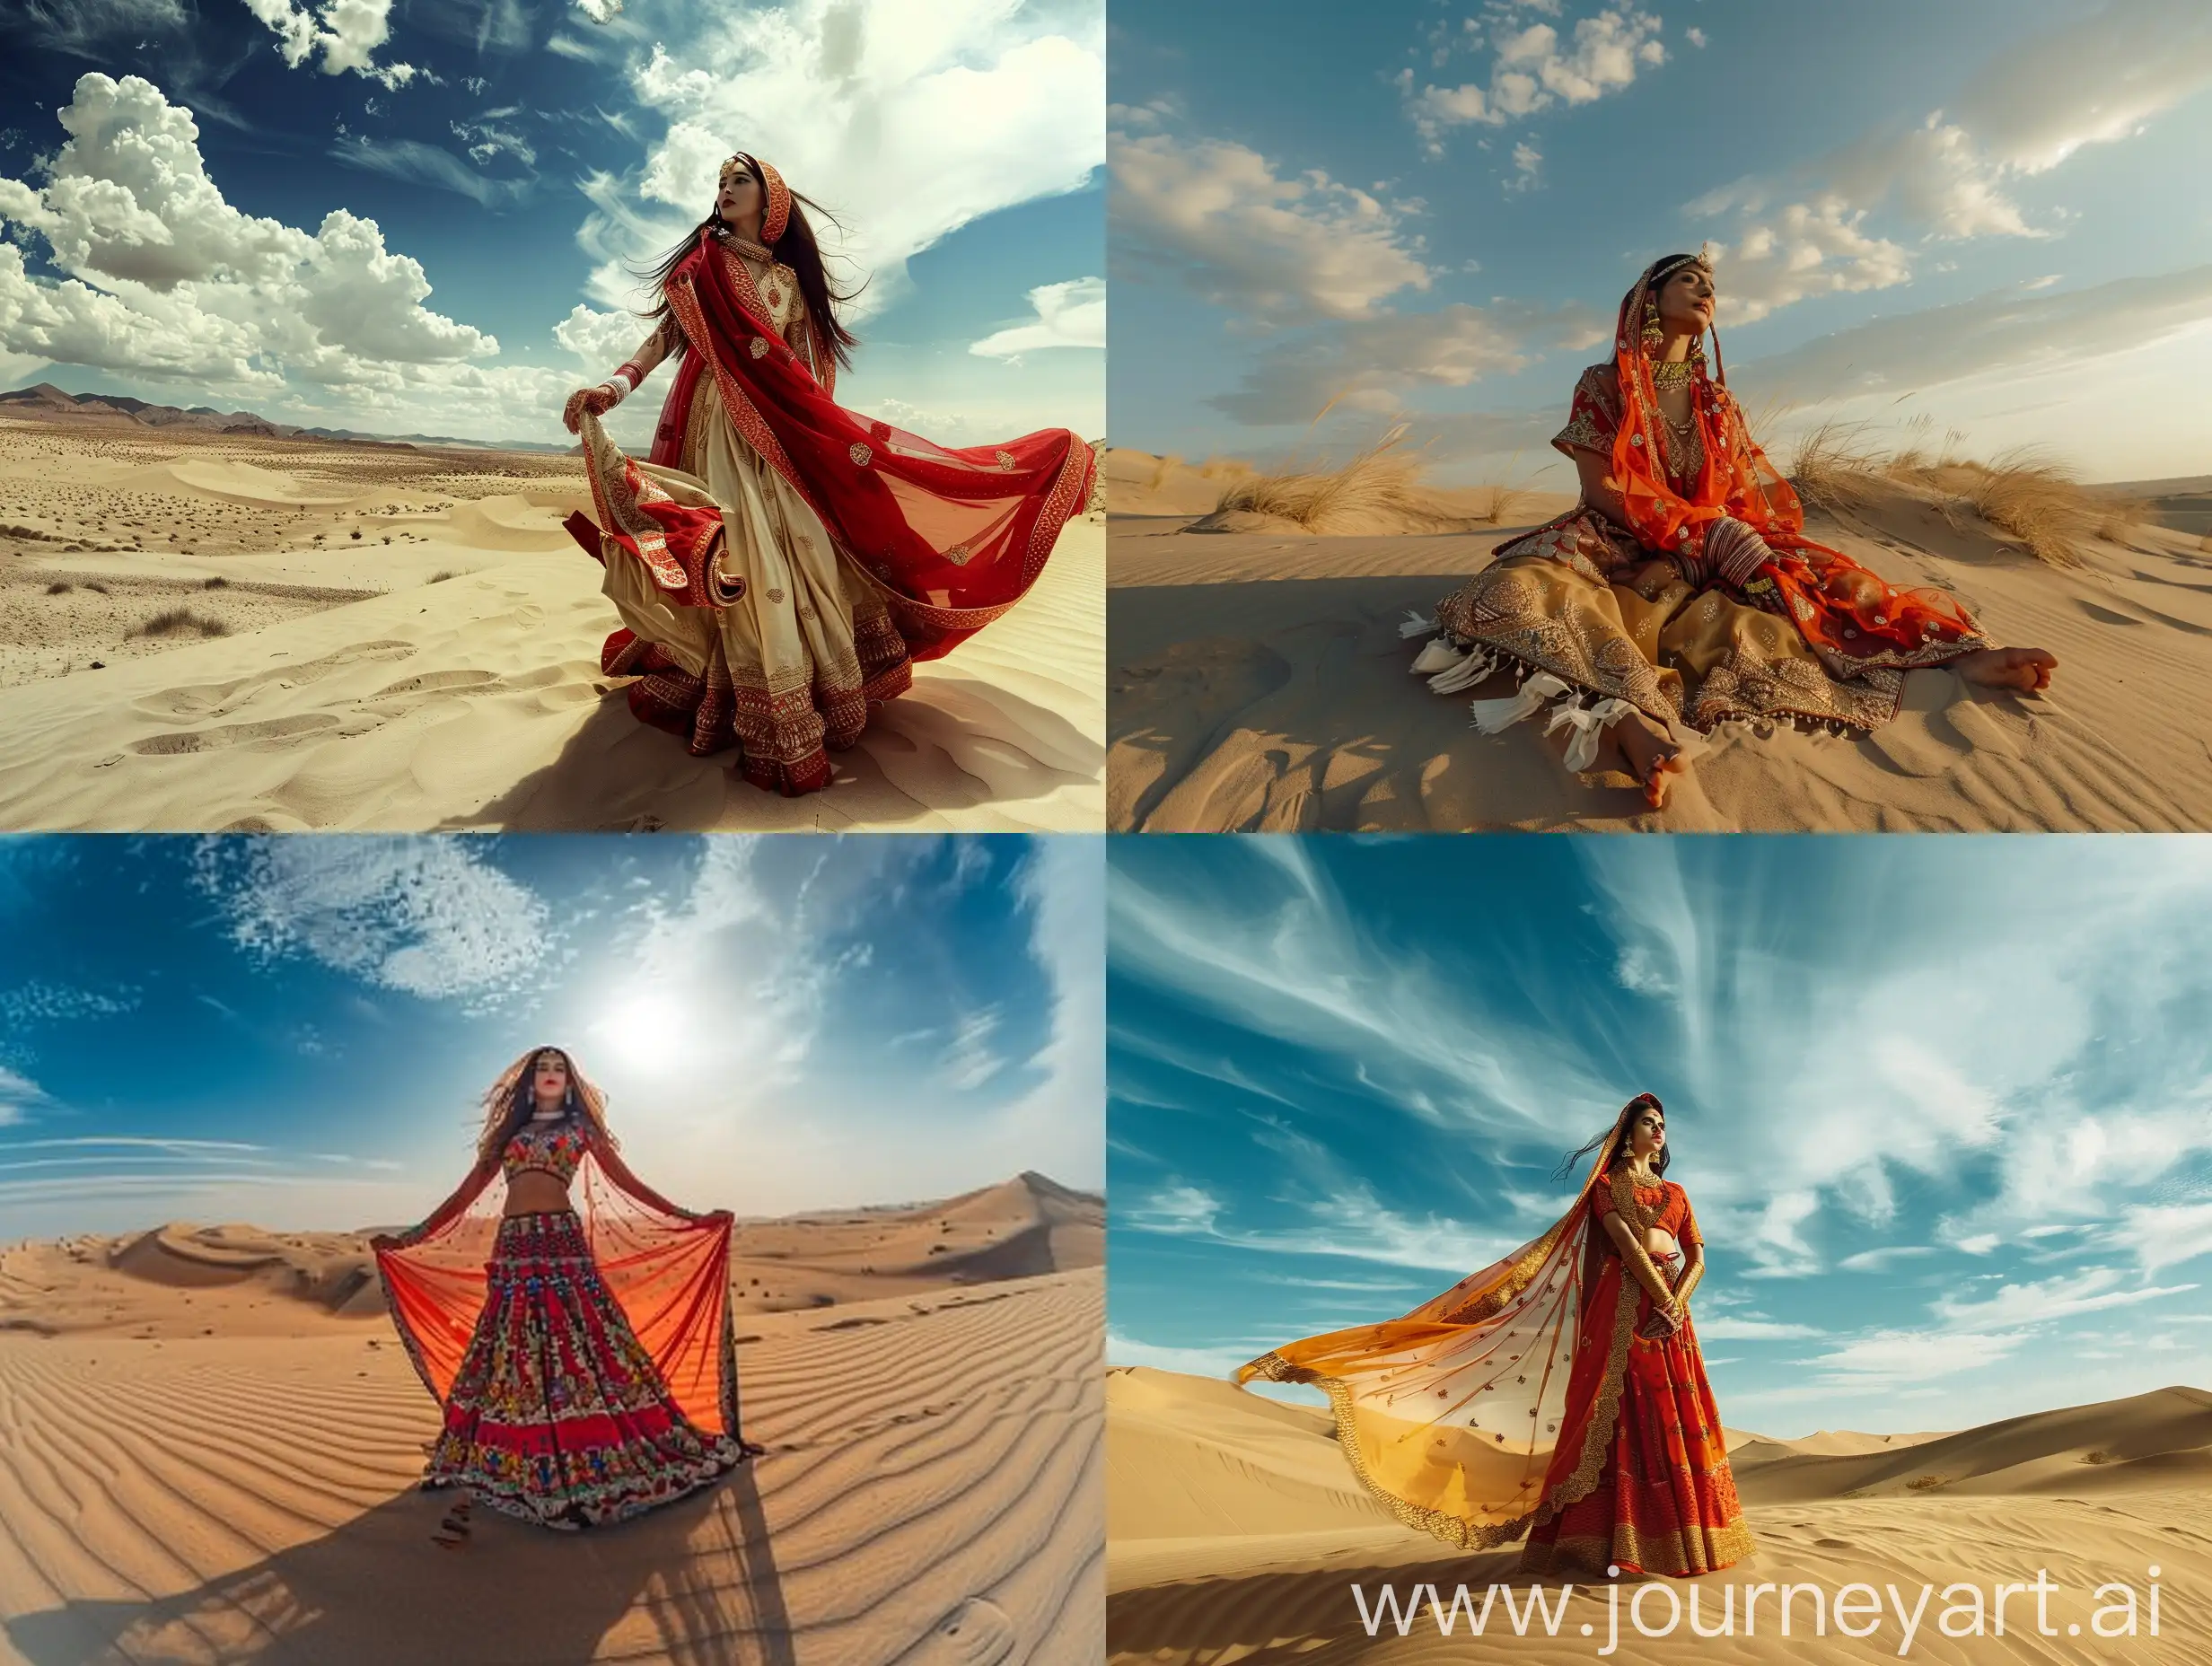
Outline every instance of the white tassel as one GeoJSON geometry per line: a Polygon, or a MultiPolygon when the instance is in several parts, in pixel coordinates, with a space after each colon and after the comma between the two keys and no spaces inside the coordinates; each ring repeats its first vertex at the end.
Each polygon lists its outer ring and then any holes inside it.
{"type": "Polygon", "coordinates": [[[1438,622],[1409,609],[1407,618],[1400,623],[1399,629],[1401,638],[1409,639],[1421,636],[1436,634],[1440,628],[1438,622]]]}
{"type": "Polygon", "coordinates": [[[1500,662],[1495,649],[1475,648],[1429,680],[1429,688],[1439,694],[1453,694],[1474,687],[1500,669],[1500,662]]]}
{"type": "Polygon", "coordinates": [[[1555,707],[1545,732],[1548,735],[1565,726],[1576,731],[1565,752],[1564,765],[1572,773],[1582,773],[1593,765],[1603,731],[1635,709],[1628,701],[1608,697],[1585,708],[1576,702],[1563,702],[1555,707]]]}
{"type": "Polygon", "coordinates": [[[1470,707],[1476,727],[1484,733],[1497,734],[1536,713],[1545,703],[1569,692],[1567,685],[1551,673],[1540,672],[1528,678],[1514,696],[1497,699],[1470,701],[1470,707]]]}
{"type": "Polygon", "coordinates": [[[1454,648],[1441,636],[1429,640],[1409,669],[1416,674],[1433,674],[1460,664],[1467,657],[1465,652],[1454,648]]]}

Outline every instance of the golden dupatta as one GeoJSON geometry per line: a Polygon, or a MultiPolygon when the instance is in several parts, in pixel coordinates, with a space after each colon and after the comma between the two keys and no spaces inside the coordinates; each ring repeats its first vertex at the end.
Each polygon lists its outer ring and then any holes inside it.
{"type": "Polygon", "coordinates": [[[1256,1378],[1319,1386],[1329,1397],[1340,1444],[1355,1474],[1401,1521],[1469,1549],[1490,1548],[1523,1535],[1540,1504],[1560,1436],[1593,1257],[1586,1257],[1594,1193],[1637,1100],[1618,1116],[1611,1136],[1570,1208],[1542,1234],[1399,1319],[1351,1328],[1285,1345],[1237,1369],[1240,1385],[1256,1378]]]}

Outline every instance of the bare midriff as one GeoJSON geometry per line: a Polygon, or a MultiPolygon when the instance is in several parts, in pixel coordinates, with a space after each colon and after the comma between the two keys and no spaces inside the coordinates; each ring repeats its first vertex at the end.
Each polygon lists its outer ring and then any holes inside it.
{"type": "Polygon", "coordinates": [[[1655,1260],[1673,1258],[1679,1251],[1679,1246],[1675,1238],[1663,1228],[1652,1227],[1646,1232],[1646,1250],[1655,1260]]]}
{"type": "Polygon", "coordinates": [[[571,1207],[566,1183],[550,1171],[533,1168],[519,1169],[507,1177],[507,1188],[503,1213],[506,1217],[529,1214],[566,1212],[571,1207]]]}

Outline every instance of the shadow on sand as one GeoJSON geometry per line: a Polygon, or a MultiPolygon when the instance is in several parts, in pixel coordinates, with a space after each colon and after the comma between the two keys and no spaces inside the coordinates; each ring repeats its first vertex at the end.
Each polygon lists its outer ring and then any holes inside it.
{"type": "Polygon", "coordinates": [[[470,1666],[563,1666],[603,1656],[695,1666],[796,1666],[791,1627],[759,1491],[749,1464],[716,1486],[628,1522],[573,1533],[549,1531],[478,1507],[465,1547],[446,1551],[430,1541],[451,1495],[409,1490],[316,1539],[177,1594],[141,1601],[83,1599],[6,1621],[7,1641],[32,1666],[146,1666],[153,1662],[254,1662],[258,1666],[382,1666],[400,1662],[469,1662],[470,1666]]]}

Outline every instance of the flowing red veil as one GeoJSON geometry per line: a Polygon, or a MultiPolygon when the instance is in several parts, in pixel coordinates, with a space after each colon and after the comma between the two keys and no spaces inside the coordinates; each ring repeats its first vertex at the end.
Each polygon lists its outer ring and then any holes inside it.
{"type": "MultiPolygon", "coordinates": [[[[813,510],[835,541],[875,582],[915,661],[938,658],[1013,606],[1033,585],[1067,520],[1086,506],[1096,463],[1090,446],[1068,429],[1043,430],[995,445],[952,449],[839,406],[834,399],[836,359],[825,331],[810,317],[812,352],[803,357],[782,339],[747,267],[721,255],[712,232],[705,232],[663,284],[671,311],[689,344],[657,425],[649,463],[676,469],[700,381],[711,378],[734,428],[813,510]]],[[[720,530],[717,510],[668,502],[631,461],[610,468],[600,447],[585,445],[602,534],[641,556],[679,602],[698,604],[696,587],[687,595],[686,568],[720,530]],[[643,496],[642,516],[627,505],[643,496]]],[[[760,162],[772,224],[786,189],[775,170],[760,162]]]]}
{"type": "MultiPolygon", "coordinates": [[[[571,1064],[571,1073],[590,1132],[587,1153],[572,1181],[571,1197],[599,1271],[686,1416],[705,1434],[737,1436],[736,1380],[728,1272],[733,1217],[727,1210],[701,1214],[682,1209],[644,1185],[624,1164],[605,1128],[603,1096],[571,1064]]],[[[407,1232],[377,1241],[375,1254],[391,1314],[411,1363],[443,1407],[487,1298],[487,1270],[507,1188],[495,1151],[428,1219],[407,1232]]],[[[538,1055],[536,1048],[521,1056],[491,1091],[505,1103],[538,1055]]]]}

